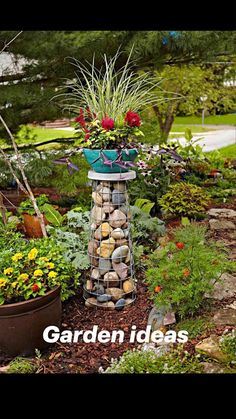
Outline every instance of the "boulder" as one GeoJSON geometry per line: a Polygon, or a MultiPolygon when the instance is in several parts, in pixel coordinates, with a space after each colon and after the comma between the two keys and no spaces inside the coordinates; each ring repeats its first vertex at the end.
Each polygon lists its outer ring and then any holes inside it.
{"type": "Polygon", "coordinates": [[[212,230],[223,230],[232,229],[236,229],[236,225],[231,221],[227,220],[223,220],[211,219],[209,221],[211,231],[212,230]]]}

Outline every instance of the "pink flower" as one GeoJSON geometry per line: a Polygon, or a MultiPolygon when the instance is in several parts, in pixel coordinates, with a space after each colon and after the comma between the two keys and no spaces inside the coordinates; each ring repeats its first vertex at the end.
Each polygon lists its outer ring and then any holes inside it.
{"type": "Polygon", "coordinates": [[[141,124],[141,119],[139,115],[135,112],[129,111],[126,113],[125,120],[130,127],[139,127],[141,124]]]}
{"type": "Polygon", "coordinates": [[[114,127],[114,120],[111,118],[106,117],[104,118],[103,118],[101,122],[102,128],[103,128],[108,131],[108,130],[112,130],[114,127]]]}

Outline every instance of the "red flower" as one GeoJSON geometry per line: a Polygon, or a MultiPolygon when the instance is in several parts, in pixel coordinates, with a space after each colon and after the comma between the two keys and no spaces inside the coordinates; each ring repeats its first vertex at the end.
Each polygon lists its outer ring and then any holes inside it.
{"type": "Polygon", "coordinates": [[[159,285],[155,287],[154,290],[155,293],[159,293],[161,290],[161,286],[159,285]]]}
{"type": "Polygon", "coordinates": [[[110,118],[106,117],[104,118],[103,118],[101,122],[102,128],[103,128],[108,131],[108,130],[112,130],[114,127],[114,120],[110,118]]]}
{"type": "Polygon", "coordinates": [[[176,248],[181,250],[182,249],[183,249],[185,245],[183,244],[185,243],[179,242],[176,243],[176,248]]]}
{"type": "Polygon", "coordinates": [[[141,124],[141,120],[140,116],[136,113],[131,111],[126,112],[125,121],[131,127],[139,127],[141,124]]]}
{"type": "Polygon", "coordinates": [[[188,269],[184,269],[183,271],[183,275],[184,277],[188,277],[190,275],[190,271],[188,269]]]}
{"type": "Polygon", "coordinates": [[[85,138],[85,140],[88,140],[90,137],[90,133],[86,133],[85,138]]]}
{"type": "Polygon", "coordinates": [[[33,292],[35,292],[39,291],[39,286],[37,284],[33,284],[31,288],[33,292]]]}
{"type": "Polygon", "coordinates": [[[85,128],[86,124],[85,118],[84,116],[84,112],[82,108],[80,108],[80,114],[79,116],[75,118],[75,122],[79,123],[82,128],[85,128]]]}

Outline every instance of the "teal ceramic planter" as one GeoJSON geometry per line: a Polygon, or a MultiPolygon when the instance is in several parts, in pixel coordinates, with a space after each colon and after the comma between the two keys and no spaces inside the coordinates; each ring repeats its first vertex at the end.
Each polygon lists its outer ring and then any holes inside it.
{"type": "MultiPolygon", "coordinates": [[[[125,168],[121,168],[120,166],[115,163],[112,163],[111,167],[104,164],[104,158],[102,157],[101,150],[91,149],[82,149],[86,160],[94,171],[100,173],[122,173],[127,172],[131,169],[129,167],[125,168]]],[[[122,149],[122,161],[134,161],[138,153],[136,149],[129,149],[128,154],[122,149]]],[[[117,160],[118,154],[116,150],[103,150],[102,152],[106,159],[113,161],[117,160]]]]}

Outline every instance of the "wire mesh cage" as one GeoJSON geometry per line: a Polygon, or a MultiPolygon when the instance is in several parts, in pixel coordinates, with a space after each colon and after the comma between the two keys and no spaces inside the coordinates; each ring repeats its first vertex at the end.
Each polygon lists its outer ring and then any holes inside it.
{"type": "Polygon", "coordinates": [[[91,229],[90,238],[88,246],[88,253],[91,265],[89,274],[85,282],[83,294],[86,306],[90,306],[111,310],[115,309],[120,310],[134,302],[136,294],[136,289],[134,271],[134,265],[132,249],[131,218],[131,214],[129,205],[128,186],[128,178],[135,178],[135,172],[132,171],[131,176],[126,174],[118,175],[113,175],[114,180],[101,180],[105,177],[110,179],[111,177],[93,172],[91,176],[92,180],[91,224],[91,229]]]}

